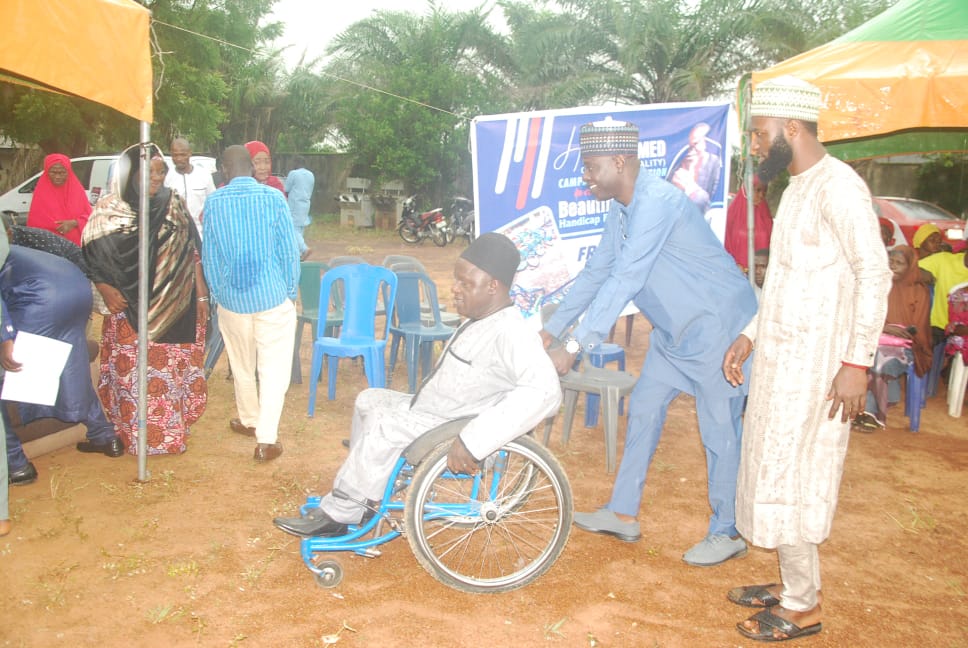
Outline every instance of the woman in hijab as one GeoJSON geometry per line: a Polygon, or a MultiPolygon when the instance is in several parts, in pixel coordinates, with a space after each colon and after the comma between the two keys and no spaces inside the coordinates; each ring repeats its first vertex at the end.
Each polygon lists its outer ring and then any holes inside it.
{"type": "Polygon", "coordinates": [[[250,141],[245,144],[253,163],[254,175],[257,182],[270,186],[277,189],[285,195],[284,185],[279,178],[271,174],[271,156],[268,148],[262,141],[250,141]]]}
{"type": "Polygon", "coordinates": [[[69,158],[61,154],[47,155],[44,161],[44,171],[37,183],[26,222],[27,226],[52,231],[80,246],[82,234],[91,212],[91,206],[86,192],[74,173],[69,158]]]}
{"type": "Polygon", "coordinates": [[[183,453],[190,427],[202,415],[208,397],[202,365],[205,329],[208,313],[208,292],[200,266],[200,237],[182,199],[163,184],[168,169],[157,146],[151,145],[149,192],[148,320],[142,323],[137,320],[138,290],[139,184],[140,145],[132,146],[120,155],[110,193],[99,200],[83,236],[83,254],[110,314],[105,316],[102,328],[99,393],[107,412],[131,455],[137,452],[137,332],[142,324],[148,328],[147,442],[149,454],[183,453]]]}
{"type": "Polygon", "coordinates": [[[900,245],[888,252],[889,264],[894,276],[891,290],[888,297],[888,309],[885,325],[869,376],[866,411],[854,420],[855,427],[867,432],[885,427],[888,406],[900,400],[900,386],[897,379],[906,373],[909,365],[913,362],[917,376],[924,376],[930,368],[932,360],[932,348],[930,322],[931,295],[928,287],[923,284],[915,250],[907,245],[900,245]]]}
{"type": "MultiPolygon", "coordinates": [[[[749,269],[748,258],[747,198],[744,187],[740,189],[728,207],[726,221],[724,247],[745,274],[749,269]]],[[[766,199],[767,187],[758,177],[754,177],[754,250],[769,249],[773,223],[773,219],[766,199]]]]}

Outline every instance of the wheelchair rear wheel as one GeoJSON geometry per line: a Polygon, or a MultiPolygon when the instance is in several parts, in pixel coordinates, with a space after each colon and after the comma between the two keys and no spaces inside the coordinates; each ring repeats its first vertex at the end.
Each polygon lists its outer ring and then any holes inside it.
{"type": "Polygon", "coordinates": [[[573,507],[570,485],[561,465],[545,447],[524,435],[510,442],[482,462],[482,472],[473,477],[449,473],[446,464],[451,441],[439,445],[417,467],[408,492],[405,513],[406,536],[417,561],[439,581],[458,590],[474,593],[503,592],[519,588],[537,579],[553,565],[567,542],[571,527],[573,507]]]}

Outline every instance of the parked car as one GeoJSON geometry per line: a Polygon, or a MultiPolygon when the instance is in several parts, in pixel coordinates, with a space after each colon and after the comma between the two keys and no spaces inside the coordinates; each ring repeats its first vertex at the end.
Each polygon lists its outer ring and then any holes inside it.
{"type": "Polygon", "coordinates": [[[895,223],[894,245],[905,244],[910,245],[916,230],[925,223],[933,223],[941,230],[943,238],[957,252],[965,247],[965,222],[953,214],[934,204],[917,199],[898,197],[873,197],[873,207],[879,217],[887,218],[895,223]],[[903,235],[903,240],[899,240],[898,231],[903,235]]]}
{"type": "MultiPolygon", "coordinates": [[[[105,156],[91,156],[72,158],[71,165],[78,179],[87,192],[92,205],[108,190],[109,182],[117,156],[109,155],[105,156]]],[[[34,191],[41,174],[39,172],[32,177],[0,196],[0,213],[12,214],[16,223],[25,223],[30,207],[34,191]]],[[[192,165],[198,165],[214,174],[217,164],[214,158],[206,156],[191,156],[192,165]]],[[[165,156],[168,166],[172,165],[171,157],[165,156]]]]}

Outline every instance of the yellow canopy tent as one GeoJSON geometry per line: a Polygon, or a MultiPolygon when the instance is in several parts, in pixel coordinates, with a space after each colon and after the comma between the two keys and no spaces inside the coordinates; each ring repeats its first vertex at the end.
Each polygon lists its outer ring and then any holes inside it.
{"type": "Polygon", "coordinates": [[[821,137],[831,154],[846,160],[897,154],[968,150],[968,2],[964,0],[903,0],[850,32],[824,45],[752,74],[752,85],[782,75],[793,75],[820,87],[825,103],[818,125],[821,137]]]}
{"type": "MultiPolygon", "coordinates": [[[[0,24],[6,28],[5,42],[0,50],[0,78],[32,87],[84,98],[113,108],[141,121],[141,141],[147,144],[152,113],[153,72],[151,64],[149,31],[150,11],[132,0],[0,0],[0,24]]],[[[139,321],[147,321],[147,267],[148,229],[147,225],[148,177],[147,146],[142,152],[141,179],[139,277],[139,321]]],[[[139,425],[138,453],[139,480],[147,479],[146,459],[145,400],[140,398],[138,411],[139,425]]],[[[147,328],[142,326],[139,335],[139,392],[145,394],[147,385],[147,328]]]]}
{"type": "Polygon", "coordinates": [[[150,11],[132,0],[89,0],[82,2],[74,0],[3,0],[0,4],[0,22],[6,30],[4,46],[0,50],[0,72],[5,80],[81,97],[106,105],[143,122],[152,122],[152,71],[150,55],[149,28],[150,11]]]}

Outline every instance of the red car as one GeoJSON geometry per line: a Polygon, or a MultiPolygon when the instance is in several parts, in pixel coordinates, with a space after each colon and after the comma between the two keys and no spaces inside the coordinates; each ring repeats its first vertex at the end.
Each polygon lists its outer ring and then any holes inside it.
{"type": "Polygon", "coordinates": [[[873,197],[873,206],[877,215],[891,220],[895,224],[893,241],[890,245],[910,244],[917,229],[925,223],[933,223],[941,230],[944,240],[957,252],[965,248],[965,222],[937,205],[916,199],[900,197],[873,197]]]}

